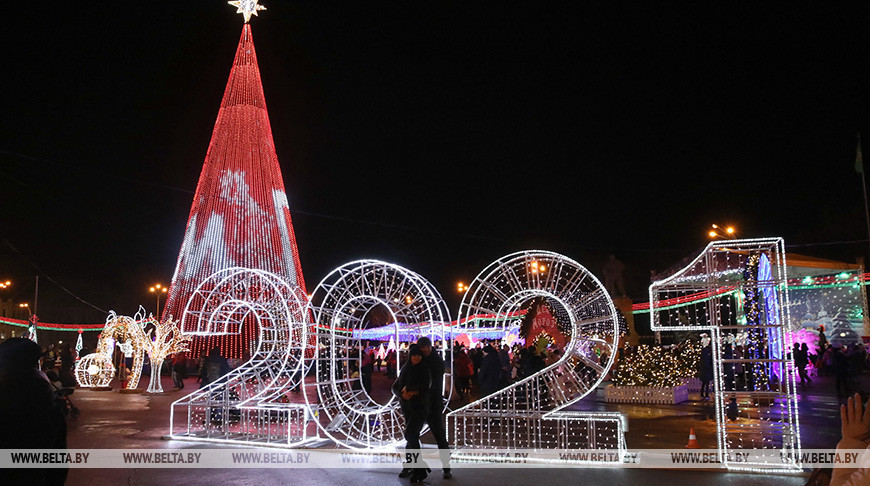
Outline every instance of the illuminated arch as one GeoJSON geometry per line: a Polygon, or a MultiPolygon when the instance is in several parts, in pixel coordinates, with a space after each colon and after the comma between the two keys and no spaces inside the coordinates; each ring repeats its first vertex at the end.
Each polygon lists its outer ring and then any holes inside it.
{"type": "Polygon", "coordinates": [[[146,338],[144,328],[144,311],[140,307],[140,311],[135,318],[117,315],[113,310],[106,319],[106,324],[97,341],[97,348],[95,352],[85,356],[82,360],[89,358],[87,366],[82,368],[80,373],[79,366],[76,364],[76,380],[83,386],[88,386],[83,383],[93,383],[89,386],[108,386],[116,369],[112,364],[112,354],[117,343],[124,350],[124,354],[133,353],[133,366],[128,375],[126,390],[135,390],[139,385],[139,379],[142,375],[142,366],[145,361],[146,338]],[[95,370],[94,366],[98,366],[103,370],[96,374],[89,372],[95,370]],[[100,355],[100,357],[90,357],[94,355],[100,355]]]}

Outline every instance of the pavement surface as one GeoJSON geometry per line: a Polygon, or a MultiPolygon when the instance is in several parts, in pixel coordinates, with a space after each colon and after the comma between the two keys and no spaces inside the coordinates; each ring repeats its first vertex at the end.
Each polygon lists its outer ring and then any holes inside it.
{"type": "MultiPolygon", "coordinates": [[[[190,378],[183,391],[172,391],[162,395],[124,394],[114,391],[77,390],[71,398],[82,411],[79,419],[69,419],[68,447],[87,449],[115,448],[128,449],[168,449],[213,448],[221,446],[163,439],[169,430],[169,407],[171,402],[199,386],[190,378]]],[[[70,469],[67,485],[104,485],[225,484],[229,485],[314,484],[408,484],[408,479],[398,479],[396,471],[355,467],[344,469],[70,469]]],[[[684,470],[614,469],[597,468],[569,469],[512,469],[481,468],[477,469],[457,469],[453,479],[443,480],[437,468],[425,482],[431,485],[491,484],[527,486],[535,482],[543,481],[550,484],[656,484],[753,485],[804,485],[807,475],[760,475],[684,470]]],[[[715,448],[716,436],[712,405],[696,396],[690,396],[690,401],[677,405],[626,405],[608,404],[603,401],[603,390],[574,405],[577,410],[616,410],[628,415],[629,427],[626,439],[629,448],[682,448],[686,444],[689,428],[694,426],[701,448],[715,448]]],[[[802,391],[800,406],[803,448],[833,448],[839,439],[838,403],[831,378],[819,377],[810,387],[802,391]]],[[[168,377],[162,382],[168,391],[172,385],[168,377]]],[[[429,437],[424,437],[424,442],[435,442],[429,437]]]]}

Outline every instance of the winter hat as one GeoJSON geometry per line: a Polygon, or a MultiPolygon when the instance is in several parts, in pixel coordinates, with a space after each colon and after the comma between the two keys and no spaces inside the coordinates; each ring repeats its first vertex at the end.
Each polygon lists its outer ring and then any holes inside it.
{"type": "Polygon", "coordinates": [[[23,338],[10,338],[0,344],[0,369],[15,370],[23,370],[36,368],[41,354],[41,350],[39,346],[31,340],[23,338]]]}

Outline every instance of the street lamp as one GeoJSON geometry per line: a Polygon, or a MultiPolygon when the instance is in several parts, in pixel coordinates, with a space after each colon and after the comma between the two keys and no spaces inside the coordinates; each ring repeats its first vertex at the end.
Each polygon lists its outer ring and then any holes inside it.
{"type": "Polygon", "coordinates": [[[156,315],[159,320],[160,312],[160,299],[162,294],[166,294],[168,290],[167,287],[163,286],[160,284],[156,284],[148,289],[150,292],[156,295],[157,303],[157,310],[156,315]]]}
{"type": "Polygon", "coordinates": [[[36,330],[37,332],[36,325],[38,320],[31,310],[30,311],[29,303],[20,303],[19,307],[27,310],[29,315],[27,320],[31,323],[28,328],[29,334],[29,338],[33,341],[38,343],[37,339],[36,330]]]}
{"type": "Polygon", "coordinates": [[[457,291],[461,293],[462,293],[466,292],[469,288],[468,285],[467,285],[462,282],[458,282],[457,285],[457,291]]]}
{"type": "Polygon", "coordinates": [[[708,236],[713,239],[717,238],[724,239],[736,239],[734,226],[727,226],[723,227],[716,224],[712,224],[711,228],[708,232],[708,236]]]}
{"type": "Polygon", "coordinates": [[[0,282],[0,289],[5,289],[11,286],[12,284],[12,282],[7,280],[8,281],[2,282],[0,282]]]}
{"type": "Polygon", "coordinates": [[[547,268],[545,264],[540,264],[536,261],[532,261],[530,264],[530,268],[532,273],[541,273],[545,272],[547,268]]]}

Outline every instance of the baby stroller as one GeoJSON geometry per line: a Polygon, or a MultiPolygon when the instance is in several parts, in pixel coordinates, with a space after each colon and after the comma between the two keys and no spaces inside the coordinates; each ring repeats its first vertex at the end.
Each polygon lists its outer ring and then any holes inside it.
{"type": "Polygon", "coordinates": [[[74,388],[68,387],[59,387],[52,382],[52,386],[55,390],[55,399],[58,405],[65,416],[69,416],[76,420],[80,415],[80,409],[75,406],[68,396],[74,392],[74,388]]]}
{"type": "Polygon", "coordinates": [[[55,400],[65,416],[70,416],[74,419],[80,417],[80,410],[72,402],[69,397],[74,391],[74,387],[64,387],[63,382],[56,372],[49,367],[44,372],[54,390],[55,400]]]}

